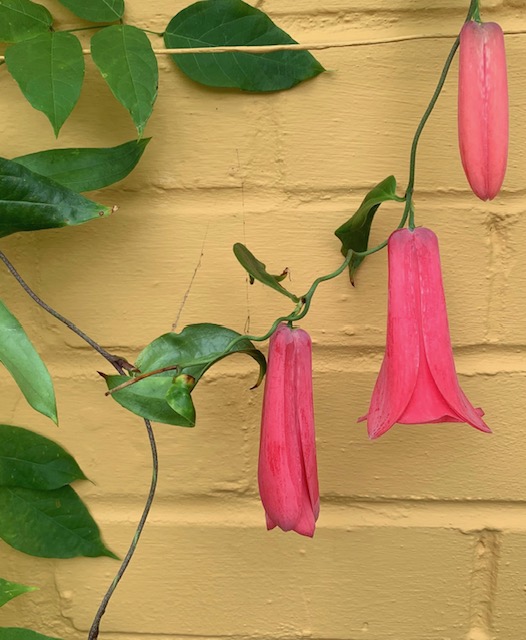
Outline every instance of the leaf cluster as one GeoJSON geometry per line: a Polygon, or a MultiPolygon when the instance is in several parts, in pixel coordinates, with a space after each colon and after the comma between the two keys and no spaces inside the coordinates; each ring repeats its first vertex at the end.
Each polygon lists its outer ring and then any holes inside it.
{"type": "MultiPolygon", "coordinates": [[[[5,55],[8,70],[31,105],[46,115],[57,135],[79,99],[85,75],[83,48],[79,39],[73,32],[55,30],[53,16],[46,8],[30,0],[0,0],[0,42],[9,43],[5,55]]],[[[59,0],[79,18],[99,25],[99,29],[91,38],[90,45],[93,61],[115,97],[129,113],[140,138],[152,113],[158,90],[159,74],[156,56],[146,30],[124,23],[125,5],[123,0],[59,0]],[[100,25],[115,22],[120,24],[100,25]]],[[[270,92],[288,89],[323,72],[323,68],[309,52],[285,50],[266,53],[239,52],[211,53],[180,53],[172,55],[173,62],[186,76],[203,85],[253,92],[270,92]]],[[[187,7],[172,18],[162,35],[166,48],[175,49],[296,44],[295,40],[282,30],[263,12],[240,0],[202,0],[187,7]]]]}

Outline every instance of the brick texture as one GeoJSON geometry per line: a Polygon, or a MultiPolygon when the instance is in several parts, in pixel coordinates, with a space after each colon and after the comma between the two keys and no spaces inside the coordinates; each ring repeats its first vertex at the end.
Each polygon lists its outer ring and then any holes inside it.
{"type": "MultiPolygon", "coordinates": [[[[387,278],[385,251],[366,259],[352,289],[346,275],[321,286],[302,325],[312,335],[318,452],[322,509],[314,540],[265,529],[256,483],[261,390],[250,390],[257,374],[253,361],[240,355],[214,366],[194,393],[199,420],[194,430],[154,424],[160,452],[159,494],[136,556],[103,621],[101,640],[309,639],[316,640],[523,640],[526,623],[526,486],[525,461],[526,348],[526,228],[524,183],[526,112],[525,35],[508,35],[511,126],[509,169],[501,195],[492,203],[477,202],[464,178],[456,145],[456,65],[420,142],[415,196],[417,223],[433,228],[439,237],[451,331],[460,381],[470,400],[484,408],[492,436],[462,424],[396,426],[379,441],[370,442],[357,418],[365,413],[382,358],[385,338],[387,278]]],[[[371,41],[416,34],[427,38],[316,52],[327,73],[288,92],[264,95],[209,90],[183,77],[166,57],[160,57],[160,95],[146,133],[153,138],[139,166],[127,180],[92,196],[120,210],[108,219],[81,227],[6,238],[5,251],[41,296],[111,351],[133,360],[147,342],[176,326],[207,320],[259,334],[290,308],[287,300],[257,284],[250,287],[230,248],[242,240],[275,272],[290,268],[289,288],[302,295],[317,276],[334,270],[342,260],[333,230],[349,217],[372,186],[390,174],[397,176],[400,195],[406,187],[411,137],[436,84],[445,57],[467,10],[467,2],[444,0],[434,8],[422,0],[251,0],[301,42],[371,41]]],[[[38,346],[55,380],[59,404],[60,430],[28,408],[10,377],[1,370],[2,422],[28,427],[59,441],[72,452],[91,481],[77,487],[97,519],[109,548],[124,556],[140,515],[151,476],[147,436],[140,421],[106,397],[97,371],[107,364],[32,303],[5,271],[0,271],[1,295],[38,346]]],[[[111,559],[34,560],[1,544],[1,577],[41,587],[39,592],[22,596],[0,610],[1,626],[27,626],[66,640],[85,640],[93,615],[118,566],[111,559]]],[[[0,70],[2,156],[11,157],[51,147],[113,145],[134,138],[134,127],[87,58],[86,85],[78,105],[56,141],[42,114],[31,109],[4,68],[0,70]]],[[[159,30],[188,3],[182,0],[127,0],[126,22],[159,30]]],[[[526,30],[523,1],[487,0],[481,3],[484,17],[514,31],[526,30]]],[[[400,204],[387,204],[378,212],[370,241],[381,242],[399,222],[400,204]]],[[[55,0],[42,0],[65,29],[81,24],[55,0]]]]}

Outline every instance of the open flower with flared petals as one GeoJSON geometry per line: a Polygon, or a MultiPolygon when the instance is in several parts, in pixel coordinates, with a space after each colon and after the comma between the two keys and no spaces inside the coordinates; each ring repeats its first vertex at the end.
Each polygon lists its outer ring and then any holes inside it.
{"type": "Polygon", "coordinates": [[[368,414],[359,420],[366,420],[370,439],[379,437],[396,423],[411,424],[453,422],[465,422],[484,432],[492,432],[483,420],[483,411],[472,406],[458,383],[450,338],[437,237],[430,229],[417,228],[412,231],[408,229],[397,230],[390,237],[388,243],[388,264],[389,268],[387,342],[384,359],[373,393],[368,414]]]}
{"type": "Polygon", "coordinates": [[[271,529],[277,526],[286,531],[292,530],[312,538],[319,512],[319,495],[315,441],[312,378],[311,340],[308,334],[300,329],[291,329],[283,322],[271,337],[269,345],[268,366],[265,382],[261,428],[258,477],[260,495],[266,514],[267,529],[271,529]]]}

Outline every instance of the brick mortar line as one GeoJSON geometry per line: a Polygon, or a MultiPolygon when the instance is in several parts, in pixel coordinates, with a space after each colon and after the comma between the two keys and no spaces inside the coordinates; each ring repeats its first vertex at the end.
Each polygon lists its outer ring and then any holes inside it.
{"type": "MultiPolygon", "coordinates": [[[[315,345],[313,370],[314,376],[327,373],[338,373],[351,375],[366,372],[372,375],[378,372],[378,368],[384,353],[384,346],[372,347],[354,347],[350,345],[343,345],[335,341],[329,345],[315,345]],[[336,361],[324,360],[324,354],[330,355],[338,349],[338,357],[336,361]]],[[[484,351],[474,353],[462,354],[462,348],[454,348],[457,372],[459,376],[466,377],[506,375],[517,377],[522,377],[526,375],[525,347],[521,347],[523,353],[509,354],[504,351],[492,354],[484,351]]],[[[83,347],[71,347],[63,353],[57,352],[56,345],[40,344],[39,350],[56,380],[82,381],[99,380],[95,370],[105,370],[104,363],[94,358],[84,361],[80,370],[78,362],[70,363],[71,355],[89,350],[83,347]]],[[[240,356],[236,362],[224,363],[209,371],[203,379],[203,387],[224,378],[244,380],[251,376],[256,370],[252,362],[239,361],[240,356]]],[[[133,360],[142,348],[121,350],[110,346],[108,350],[133,360]]],[[[315,335],[316,330],[310,332],[315,335]]]]}
{"type": "MultiPolygon", "coordinates": [[[[445,529],[478,536],[481,530],[489,530],[497,532],[515,531],[526,532],[526,503],[498,502],[453,502],[443,501],[431,502],[402,500],[398,501],[352,501],[345,505],[332,505],[322,498],[322,507],[317,533],[325,529],[349,531],[354,529],[383,527],[421,529],[445,529]]],[[[264,527],[264,517],[262,508],[256,496],[251,500],[204,500],[196,496],[194,500],[170,502],[168,498],[158,498],[153,510],[149,525],[168,526],[203,526],[247,529],[264,527]]],[[[134,519],[134,503],[124,502],[121,497],[118,505],[108,500],[86,499],[98,521],[106,525],[115,524],[133,527],[134,519]]]]}

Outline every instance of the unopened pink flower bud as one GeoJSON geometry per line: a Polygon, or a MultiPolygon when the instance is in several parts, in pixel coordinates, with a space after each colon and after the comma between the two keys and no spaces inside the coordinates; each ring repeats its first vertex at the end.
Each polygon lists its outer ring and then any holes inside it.
{"type": "Polygon", "coordinates": [[[483,200],[491,200],[499,193],[506,172],[508,145],[508,94],[505,49],[503,31],[497,23],[482,23],[471,21],[464,24],[460,36],[460,50],[458,96],[458,127],[460,154],[465,173],[473,192],[483,200]]]}
{"type": "Polygon", "coordinates": [[[265,382],[262,416],[258,476],[260,496],[266,513],[267,528],[271,529],[277,526],[286,531],[292,530],[312,538],[319,512],[319,493],[316,458],[312,380],[311,339],[302,329],[291,329],[283,322],[270,339],[267,372],[265,382]]]}

